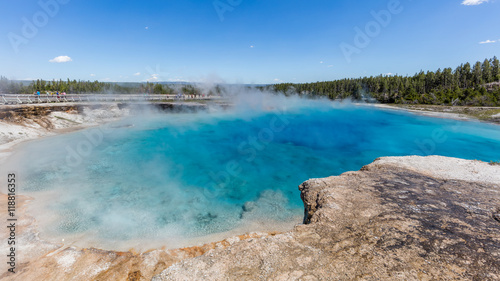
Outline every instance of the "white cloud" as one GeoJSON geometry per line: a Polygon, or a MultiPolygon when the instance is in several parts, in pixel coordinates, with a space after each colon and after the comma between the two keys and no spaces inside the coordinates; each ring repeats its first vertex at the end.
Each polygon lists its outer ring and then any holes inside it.
{"type": "Polygon", "coordinates": [[[161,70],[160,65],[156,64],[156,69],[154,69],[151,67],[150,66],[146,67],[146,72],[148,72],[144,74],[146,78],[144,81],[149,81],[151,82],[161,80],[161,81],[165,81],[168,79],[169,73],[161,70]]]}
{"type": "Polygon", "coordinates": [[[498,41],[492,40],[487,40],[485,41],[479,42],[479,44],[484,44],[495,43],[498,41]]]}
{"type": "Polygon", "coordinates": [[[276,78],[272,80],[275,82],[280,83],[284,82],[283,81],[283,80],[276,78]]]}
{"type": "Polygon", "coordinates": [[[93,74],[90,74],[91,77],[95,77],[97,75],[93,74]]]}
{"type": "Polygon", "coordinates": [[[326,67],[330,68],[334,66],[333,65],[329,65],[326,67]]]}
{"type": "Polygon", "coordinates": [[[318,63],[322,64],[325,62],[321,61],[318,63]]]}
{"type": "Polygon", "coordinates": [[[488,2],[490,0],[464,0],[462,3],[462,5],[468,5],[466,6],[473,5],[477,5],[488,2]]]}
{"type": "Polygon", "coordinates": [[[254,48],[253,44],[252,46],[251,44],[250,48],[254,48]]]}
{"type": "Polygon", "coordinates": [[[144,81],[151,82],[157,82],[159,79],[159,75],[157,74],[152,74],[149,78],[144,81]]]}
{"type": "Polygon", "coordinates": [[[72,59],[68,56],[58,56],[53,59],[49,60],[49,62],[54,63],[63,63],[72,61],[72,59]]]}
{"type": "Polygon", "coordinates": [[[189,82],[189,80],[187,80],[182,77],[176,77],[172,79],[167,79],[168,82],[189,82]]]}
{"type": "Polygon", "coordinates": [[[132,75],[136,76],[140,76],[141,74],[142,73],[138,72],[132,75]]]}

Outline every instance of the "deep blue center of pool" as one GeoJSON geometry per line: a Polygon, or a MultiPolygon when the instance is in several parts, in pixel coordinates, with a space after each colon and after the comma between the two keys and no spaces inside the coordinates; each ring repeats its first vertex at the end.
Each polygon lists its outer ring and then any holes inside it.
{"type": "Polygon", "coordinates": [[[50,213],[53,219],[41,220],[41,228],[48,232],[63,234],[86,234],[102,240],[163,239],[177,239],[199,237],[231,230],[247,223],[269,220],[277,222],[295,220],[299,224],[303,206],[297,186],[308,179],[341,174],[346,171],[356,170],[382,156],[427,155],[440,155],[487,161],[500,161],[500,131],[498,126],[480,123],[425,117],[412,114],[366,107],[323,105],[297,107],[289,110],[250,111],[243,113],[236,111],[212,113],[156,114],[145,117],[135,117],[97,129],[92,129],[42,140],[25,145],[21,153],[14,155],[19,159],[24,182],[23,191],[47,201],[43,212],[50,213]]]}

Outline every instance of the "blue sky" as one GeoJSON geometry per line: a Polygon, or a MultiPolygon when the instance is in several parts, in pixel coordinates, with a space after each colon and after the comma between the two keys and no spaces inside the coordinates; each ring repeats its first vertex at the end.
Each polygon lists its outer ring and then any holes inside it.
{"type": "Polygon", "coordinates": [[[238,83],[312,82],[382,74],[413,74],[418,71],[457,66],[463,62],[473,62],[500,55],[500,0],[447,0],[441,1],[419,0],[385,0],[381,1],[323,0],[252,1],[248,0],[206,0],[201,1],[179,0],[112,1],[76,0],[5,0],[0,2],[0,74],[12,79],[73,79],[111,81],[200,81],[238,83]]]}

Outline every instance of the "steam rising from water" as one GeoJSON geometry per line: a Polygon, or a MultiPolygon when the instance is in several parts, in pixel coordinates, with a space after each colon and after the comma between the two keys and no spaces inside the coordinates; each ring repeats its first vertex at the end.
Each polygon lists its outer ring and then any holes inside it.
{"type": "Polygon", "coordinates": [[[356,170],[381,156],[436,154],[489,161],[500,159],[500,134],[495,126],[451,120],[436,119],[330,102],[325,100],[315,101],[269,95],[257,92],[247,92],[234,98],[234,110],[225,111],[216,108],[210,112],[176,114],[142,113],[109,125],[46,139],[24,145],[8,162],[18,164],[15,169],[22,179],[21,192],[36,198],[30,206],[39,224],[43,238],[72,240],[78,240],[77,245],[114,249],[144,249],[161,246],[176,247],[205,242],[222,233],[268,230],[300,223],[303,210],[297,186],[308,178],[336,175],[349,170],[356,170]]]}

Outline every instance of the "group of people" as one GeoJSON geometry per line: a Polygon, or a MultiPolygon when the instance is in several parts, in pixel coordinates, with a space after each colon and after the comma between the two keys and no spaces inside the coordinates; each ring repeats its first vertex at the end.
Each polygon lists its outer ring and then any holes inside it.
{"type": "MultiPolygon", "coordinates": [[[[67,93],[63,92],[60,94],[59,91],[55,91],[57,92],[55,93],[59,99],[60,95],[62,96],[65,96],[66,94],[67,93]]],[[[47,96],[52,95],[54,95],[54,92],[50,92],[48,91],[46,92],[47,96]]],[[[39,90],[35,93],[34,94],[34,95],[39,96],[41,95],[41,93],[39,90]]]]}

